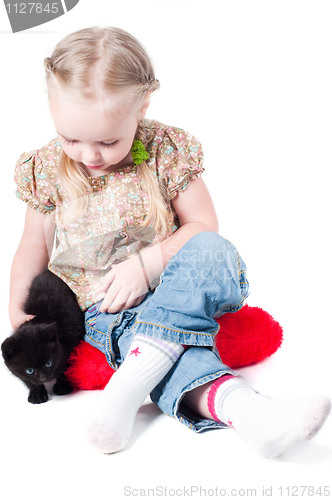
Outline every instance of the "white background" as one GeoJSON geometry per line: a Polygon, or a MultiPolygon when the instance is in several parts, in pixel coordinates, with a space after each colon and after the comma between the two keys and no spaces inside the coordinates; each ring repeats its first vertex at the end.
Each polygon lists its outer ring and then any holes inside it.
{"type": "MultiPolygon", "coordinates": [[[[247,264],[251,291],[248,303],[268,310],[283,326],[285,339],[282,349],[268,361],[243,371],[257,390],[269,395],[290,397],[321,392],[332,397],[330,296],[331,284],[331,188],[332,76],[331,63],[332,41],[332,6],[330,1],[280,1],[144,0],[139,1],[81,0],[77,6],[63,17],[25,32],[12,35],[3,4],[0,5],[1,111],[1,217],[2,229],[1,340],[10,333],[7,311],[10,264],[21,234],[26,206],[14,197],[13,171],[16,160],[22,152],[41,147],[56,135],[48,113],[43,63],[58,41],[69,32],[92,25],[115,25],[130,31],[145,45],[153,60],[162,88],[154,95],[148,117],[187,129],[202,141],[205,153],[205,180],[212,194],[219,216],[221,233],[236,245],[247,264]]],[[[297,447],[277,460],[266,460],[247,447],[232,430],[195,434],[151,405],[144,406],[138,416],[132,444],[126,451],[110,456],[100,455],[86,445],[82,437],[82,424],[98,393],[82,392],[68,397],[54,398],[45,405],[31,405],[26,401],[27,389],[0,365],[1,413],[0,438],[0,494],[3,499],[124,498],[127,491],[138,495],[158,485],[168,489],[168,496],[184,496],[188,491],[171,489],[201,485],[210,497],[214,488],[239,489],[238,496],[244,497],[247,489],[254,489],[257,497],[266,496],[281,497],[280,486],[329,486],[332,497],[332,417],[314,440],[297,447]]],[[[282,492],[302,496],[302,489],[282,492]]]]}

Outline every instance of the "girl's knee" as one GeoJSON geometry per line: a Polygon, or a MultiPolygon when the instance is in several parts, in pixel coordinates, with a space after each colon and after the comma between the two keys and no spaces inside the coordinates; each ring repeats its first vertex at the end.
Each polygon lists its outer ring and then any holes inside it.
{"type": "Polygon", "coordinates": [[[192,237],[170,261],[163,274],[163,282],[168,281],[172,278],[183,280],[195,281],[196,285],[206,286],[207,282],[216,283],[222,283],[224,288],[228,284],[234,286],[240,287],[239,280],[240,273],[245,271],[245,265],[241,259],[236,249],[232,243],[217,233],[207,231],[199,233],[192,237]]]}
{"type": "Polygon", "coordinates": [[[235,257],[236,253],[236,249],[232,243],[219,234],[214,232],[206,231],[197,234],[194,236],[187,242],[186,247],[188,250],[192,250],[199,251],[202,259],[202,261],[207,260],[211,261],[220,262],[224,261],[226,255],[230,256],[235,257]]]}

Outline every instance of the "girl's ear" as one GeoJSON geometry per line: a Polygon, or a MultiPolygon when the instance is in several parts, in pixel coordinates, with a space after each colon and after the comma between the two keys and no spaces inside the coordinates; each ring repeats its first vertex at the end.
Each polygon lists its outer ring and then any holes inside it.
{"type": "Polygon", "coordinates": [[[149,92],[145,95],[140,108],[139,111],[138,115],[139,121],[143,120],[146,114],[148,108],[150,104],[150,100],[151,92],[149,92]]]}

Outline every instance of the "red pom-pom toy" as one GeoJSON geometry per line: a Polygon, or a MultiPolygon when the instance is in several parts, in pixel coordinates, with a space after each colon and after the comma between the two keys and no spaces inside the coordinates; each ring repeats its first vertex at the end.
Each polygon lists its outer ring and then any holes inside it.
{"type": "MultiPolygon", "coordinates": [[[[231,368],[239,368],[259,362],[271,355],[280,347],[283,337],[282,327],[269,313],[258,307],[252,307],[245,305],[238,312],[225,314],[216,320],[221,327],[216,337],[216,346],[223,362],[231,368]]],[[[86,342],[82,341],[73,351],[69,360],[69,366],[66,372],[66,376],[74,388],[86,390],[103,389],[108,382],[114,371],[108,364],[103,353],[86,342]]]]}
{"type": "Polygon", "coordinates": [[[233,368],[239,368],[260,362],[274,353],[281,345],[283,338],[283,331],[280,325],[269,313],[258,307],[252,307],[245,305],[240,310],[235,313],[228,313],[215,320],[220,324],[220,329],[216,337],[216,346],[224,364],[233,368]]]}

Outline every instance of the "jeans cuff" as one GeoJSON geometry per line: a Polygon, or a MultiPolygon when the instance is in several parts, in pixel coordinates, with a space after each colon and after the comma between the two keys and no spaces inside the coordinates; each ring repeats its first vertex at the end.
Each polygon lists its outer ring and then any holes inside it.
{"type": "Polygon", "coordinates": [[[166,341],[170,341],[186,345],[202,346],[213,347],[215,336],[219,330],[219,324],[213,333],[189,331],[182,330],[174,328],[170,328],[166,326],[158,324],[137,320],[132,328],[136,334],[145,335],[157,338],[160,338],[166,341]]]}

